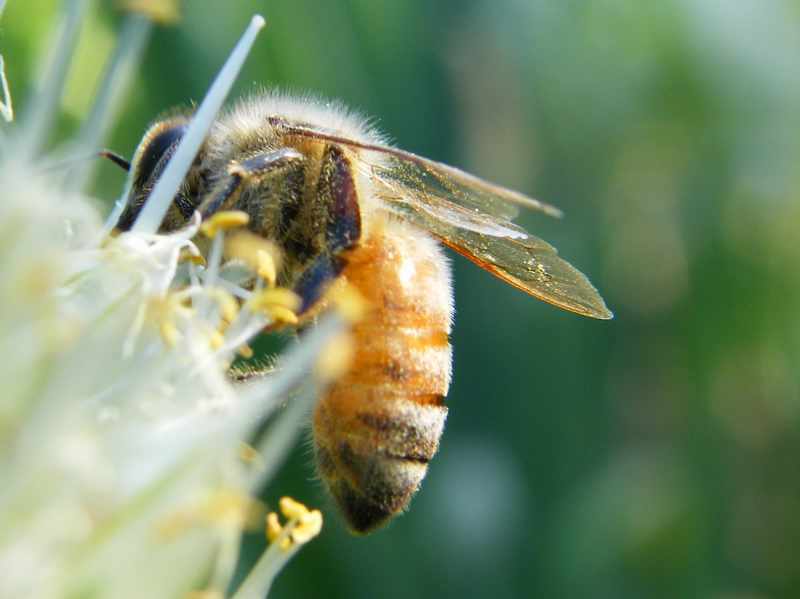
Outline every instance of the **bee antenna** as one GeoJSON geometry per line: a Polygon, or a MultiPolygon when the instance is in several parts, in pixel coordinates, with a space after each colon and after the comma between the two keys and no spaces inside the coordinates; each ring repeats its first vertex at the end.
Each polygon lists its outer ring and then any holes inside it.
{"type": "Polygon", "coordinates": [[[96,156],[100,158],[106,158],[126,171],[130,171],[131,166],[130,162],[123,157],[110,150],[100,150],[96,156]]]}

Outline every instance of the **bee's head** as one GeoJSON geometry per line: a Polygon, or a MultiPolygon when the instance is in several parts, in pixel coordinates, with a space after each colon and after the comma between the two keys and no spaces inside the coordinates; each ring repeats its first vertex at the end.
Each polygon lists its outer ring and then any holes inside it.
{"type": "MultiPolygon", "coordinates": [[[[190,116],[180,115],[157,121],[150,126],[140,142],[131,161],[132,177],[132,186],[124,209],[117,224],[117,230],[126,231],[130,229],[138,216],[146,200],[177,148],[188,127],[190,116]]],[[[162,225],[162,230],[170,230],[176,228],[188,220],[195,208],[188,187],[185,183],[178,192],[162,225]]]]}

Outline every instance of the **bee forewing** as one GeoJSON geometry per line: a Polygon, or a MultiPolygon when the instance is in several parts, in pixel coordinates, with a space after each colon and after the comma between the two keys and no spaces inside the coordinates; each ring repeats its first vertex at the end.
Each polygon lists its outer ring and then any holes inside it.
{"type": "Polygon", "coordinates": [[[414,204],[394,202],[386,202],[389,212],[399,215],[405,220],[430,232],[446,245],[504,281],[537,298],[566,310],[590,317],[609,320],[613,315],[597,291],[585,276],[566,261],[559,257],[555,248],[546,242],[525,232],[511,223],[495,223],[498,232],[504,227],[510,231],[508,235],[496,235],[464,225],[464,221],[459,218],[453,218],[453,214],[433,213],[429,204],[414,204]]]}
{"type": "Polygon", "coordinates": [[[484,237],[467,230],[457,230],[451,235],[437,235],[443,243],[506,282],[535,297],[558,307],[584,316],[601,319],[612,319],[613,315],[595,288],[583,274],[557,255],[552,246],[535,237],[530,236],[524,239],[515,239],[484,237]]]}
{"type": "Polygon", "coordinates": [[[378,178],[391,187],[399,187],[426,201],[430,198],[443,198],[466,209],[509,221],[518,215],[520,207],[539,211],[554,217],[563,215],[558,208],[509,189],[488,182],[454,167],[441,163],[386,145],[365,142],[340,136],[333,132],[313,125],[281,122],[285,134],[325,140],[342,145],[356,151],[360,164],[370,170],[367,174],[378,178]]]}
{"type": "Polygon", "coordinates": [[[289,134],[327,140],[353,150],[356,165],[372,182],[376,193],[386,210],[435,235],[446,245],[506,282],[540,299],[563,309],[593,318],[610,319],[613,315],[597,291],[583,274],[557,255],[555,248],[546,242],[529,234],[511,221],[517,214],[520,206],[537,210],[556,217],[562,215],[558,209],[508,189],[489,183],[458,169],[389,147],[348,139],[324,130],[305,125],[285,125],[289,134]]]}
{"type": "MultiPolygon", "coordinates": [[[[510,220],[516,213],[516,205],[510,204],[506,198],[511,194],[535,202],[516,193],[487,183],[451,167],[434,163],[419,164],[400,161],[396,155],[390,155],[381,163],[364,165],[376,185],[377,193],[387,210],[430,232],[451,248],[506,282],[540,299],[563,309],[593,318],[608,319],[613,317],[598,292],[583,274],[558,256],[556,249],[545,241],[531,235],[510,220]],[[447,177],[454,171],[463,176],[457,181],[447,177]]],[[[536,205],[539,209],[552,214],[556,209],[546,205],[536,205]]]]}
{"type": "Polygon", "coordinates": [[[539,211],[554,217],[561,217],[562,213],[558,208],[531,198],[509,189],[488,182],[454,167],[420,157],[414,154],[391,148],[373,149],[361,153],[361,159],[369,168],[373,176],[378,178],[389,187],[398,187],[411,192],[425,202],[445,201],[469,211],[504,220],[511,220],[518,215],[520,207],[539,211]]]}

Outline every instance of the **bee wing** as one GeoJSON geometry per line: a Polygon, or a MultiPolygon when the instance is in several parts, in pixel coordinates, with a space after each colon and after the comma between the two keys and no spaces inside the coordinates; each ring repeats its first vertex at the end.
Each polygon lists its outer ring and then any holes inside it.
{"type": "Polygon", "coordinates": [[[449,247],[502,280],[531,295],[563,309],[593,318],[608,319],[613,316],[596,290],[583,274],[557,255],[557,251],[548,243],[527,233],[512,223],[492,223],[491,228],[481,223],[479,232],[473,215],[462,215],[454,210],[441,211],[422,201],[387,201],[387,209],[392,213],[400,215],[404,220],[427,230],[449,247]]]}
{"type": "Polygon", "coordinates": [[[597,291],[583,274],[559,257],[554,247],[526,231],[511,221],[520,206],[537,210],[555,216],[560,216],[558,209],[513,191],[491,184],[460,170],[392,147],[363,143],[304,125],[284,124],[287,133],[327,140],[354,150],[356,166],[371,179],[386,210],[431,233],[449,247],[506,282],[540,299],[563,309],[594,318],[609,319],[613,316],[597,291]]]}

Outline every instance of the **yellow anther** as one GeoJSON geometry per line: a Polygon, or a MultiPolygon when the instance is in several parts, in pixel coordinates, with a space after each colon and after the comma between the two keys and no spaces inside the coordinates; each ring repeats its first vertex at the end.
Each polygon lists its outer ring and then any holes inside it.
{"type": "Polygon", "coordinates": [[[148,304],[148,318],[157,325],[162,338],[165,344],[169,347],[174,347],[177,343],[181,336],[177,324],[178,317],[190,317],[194,312],[191,307],[184,305],[183,301],[188,301],[188,299],[179,293],[172,293],[163,298],[159,297],[152,298],[148,304]]]}
{"type": "Polygon", "coordinates": [[[200,254],[190,250],[185,249],[180,252],[179,261],[182,262],[191,262],[197,265],[201,266],[205,266],[206,262],[205,258],[200,254]]]}
{"type": "Polygon", "coordinates": [[[233,210],[231,211],[224,211],[218,212],[213,215],[202,224],[200,228],[201,232],[210,238],[214,237],[218,231],[238,228],[249,224],[249,215],[242,211],[233,210]]]}
{"type": "Polygon", "coordinates": [[[324,346],[319,355],[315,368],[315,373],[318,378],[324,382],[336,380],[347,372],[351,367],[355,354],[355,343],[351,334],[345,332],[333,338],[324,346]]]}
{"type": "Polygon", "coordinates": [[[134,12],[142,14],[157,23],[164,25],[172,24],[178,21],[181,17],[178,0],[124,0],[121,4],[122,8],[130,12],[134,12]]]}
{"type": "Polygon", "coordinates": [[[253,446],[243,442],[240,444],[239,451],[239,457],[244,463],[255,465],[262,465],[263,460],[261,454],[253,446]]]}
{"type": "Polygon", "coordinates": [[[265,311],[271,316],[273,323],[281,325],[296,325],[299,321],[297,314],[282,306],[268,306],[265,311]]]}
{"type": "Polygon", "coordinates": [[[254,356],[254,352],[250,346],[246,344],[243,344],[237,348],[237,353],[242,357],[246,359],[250,359],[254,356]]]}
{"type": "Polygon", "coordinates": [[[209,332],[209,343],[212,349],[217,350],[224,346],[224,335],[218,330],[214,329],[209,332]]]}
{"type": "Polygon", "coordinates": [[[266,520],[266,535],[271,544],[277,541],[281,550],[287,550],[296,544],[304,544],[319,534],[321,530],[323,521],[321,512],[317,510],[310,510],[304,505],[289,497],[282,497],[279,502],[280,510],[288,521],[285,527],[281,526],[277,513],[273,512],[269,513],[266,520]]]}
{"type": "Polygon", "coordinates": [[[224,289],[219,287],[216,287],[208,290],[209,295],[217,302],[220,308],[220,312],[222,319],[229,323],[233,321],[237,317],[239,310],[239,304],[236,299],[231,293],[224,289]]]}
{"type": "Polygon", "coordinates": [[[282,260],[282,251],[277,245],[249,231],[244,230],[235,232],[226,238],[224,253],[226,259],[240,260],[267,282],[268,286],[274,286],[282,260]]]}
{"type": "Polygon", "coordinates": [[[273,288],[263,290],[254,294],[248,301],[247,306],[251,311],[264,313],[270,317],[273,323],[283,325],[294,325],[298,324],[299,320],[296,312],[301,305],[301,300],[299,296],[290,290],[283,288],[273,288]]]}
{"type": "Polygon", "coordinates": [[[299,520],[306,516],[310,513],[307,507],[301,503],[287,496],[284,496],[279,501],[279,507],[284,516],[288,519],[297,519],[299,520]]]}
{"type": "Polygon", "coordinates": [[[336,284],[332,285],[326,295],[328,299],[344,318],[351,323],[357,322],[363,319],[369,309],[369,303],[355,287],[343,279],[341,279],[336,284]]]}
{"type": "Polygon", "coordinates": [[[301,518],[298,523],[291,531],[290,535],[294,543],[301,544],[306,543],[318,535],[322,529],[323,519],[320,510],[313,510],[301,518]]]}
{"type": "Polygon", "coordinates": [[[270,287],[274,287],[277,277],[277,266],[275,260],[271,254],[263,249],[258,249],[256,252],[256,260],[257,266],[256,271],[259,276],[265,280],[270,287]]]}
{"type": "Polygon", "coordinates": [[[296,312],[300,308],[302,301],[298,295],[289,289],[283,288],[272,288],[263,290],[254,294],[248,301],[248,305],[252,311],[266,310],[273,306],[280,306],[292,312],[296,312]]]}
{"type": "Polygon", "coordinates": [[[266,518],[266,536],[270,543],[274,542],[281,534],[283,530],[282,526],[280,524],[277,513],[271,511],[266,518]]]}
{"type": "Polygon", "coordinates": [[[160,322],[159,329],[163,342],[169,347],[174,347],[177,343],[180,337],[180,334],[176,325],[172,320],[165,319],[160,322]]]}

